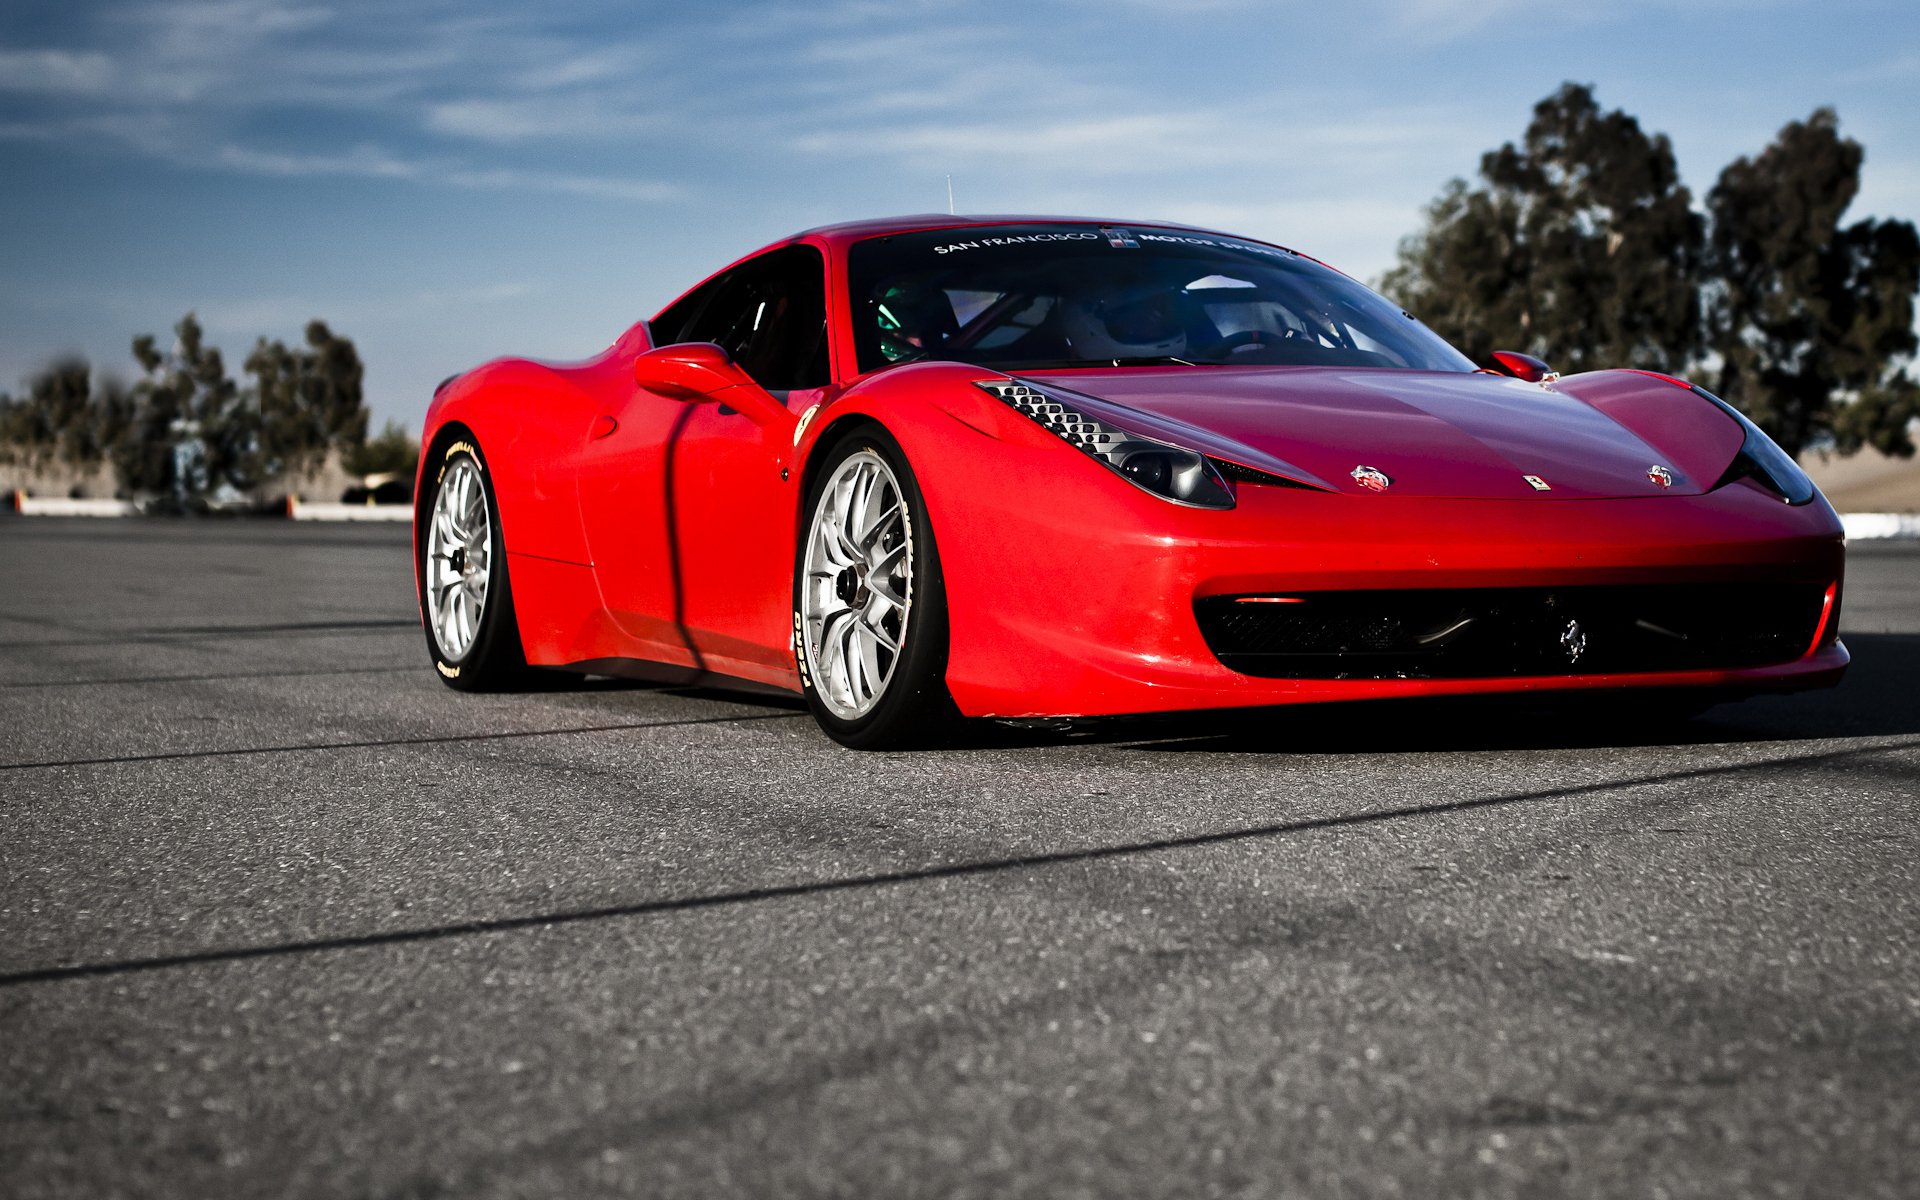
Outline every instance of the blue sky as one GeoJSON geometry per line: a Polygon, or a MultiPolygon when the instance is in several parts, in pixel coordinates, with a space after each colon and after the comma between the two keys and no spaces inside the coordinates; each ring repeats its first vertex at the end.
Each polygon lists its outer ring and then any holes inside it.
{"type": "Polygon", "coordinates": [[[293,341],[316,315],[359,343],[374,415],[417,424],[438,378],[498,354],[584,357],[709,271],[757,245],[807,226],[863,216],[944,210],[950,173],[961,212],[1042,211],[1185,220],[1279,241],[1374,279],[1448,177],[1472,174],[1482,152],[1521,135],[1534,102],[1573,79],[1673,139],[1684,179],[1700,195],[1729,160],[1761,149],[1781,125],[1830,104],[1868,155],[1855,215],[1920,216],[1920,6],[1909,0],[1518,3],[1511,0],[1023,0],[677,4],[294,0],[8,0],[0,21],[0,388],[68,351],[130,376],[127,342],[195,310],[236,367],[258,334],[293,341]]]}

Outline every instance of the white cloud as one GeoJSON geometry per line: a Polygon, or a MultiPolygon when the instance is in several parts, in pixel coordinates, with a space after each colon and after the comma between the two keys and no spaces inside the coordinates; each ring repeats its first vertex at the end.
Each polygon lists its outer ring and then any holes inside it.
{"type": "Polygon", "coordinates": [[[800,150],[814,154],[899,156],[924,169],[987,168],[1089,171],[1104,174],[1145,171],[1238,161],[1250,153],[1265,153],[1223,137],[1216,119],[1206,114],[1144,114],[1043,120],[1004,120],[964,123],[933,122],[879,131],[848,129],[800,137],[794,144],[800,150]]]}
{"type": "Polygon", "coordinates": [[[1416,226],[1419,216],[1418,206],[1387,198],[1344,196],[1318,199],[1218,202],[1172,196],[1156,211],[1165,218],[1270,240],[1320,259],[1364,281],[1380,275],[1391,265],[1398,239],[1416,226]]]}
{"type": "Polygon", "coordinates": [[[418,179],[424,171],[421,164],[398,159],[374,146],[361,146],[344,154],[332,155],[295,154],[251,149],[234,145],[221,146],[213,159],[221,165],[250,174],[292,177],[342,176],[401,179],[418,179]]]}
{"type": "Polygon", "coordinates": [[[52,124],[44,121],[0,121],[0,140],[45,142],[56,141],[61,135],[60,130],[52,124]]]}
{"type": "Polygon", "coordinates": [[[1269,6],[1259,0],[1094,0],[1087,7],[1109,14],[1116,7],[1162,16],[1181,17],[1198,17],[1230,12],[1240,12],[1269,6]]]}
{"type": "Polygon", "coordinates": [[[1537,11],[1537,6],[1527,0],[1391,0],[1387,7],[1392,11],[1391,19],[1400,34],[1429,42],[1448,42],[1477,33],[1494,24],[1537,11]]]}
{"type": "Polygon", "coordinates": [[[1840,73],[1837,77],[1843,81],[1853,83],[1899,82],[1920,79],[1920,52],[1910,52],[1874,63],[1862,65],[1840,73]]]}
{"type": "Polygon", "coordinates": [[[627,45],[595,49],[569,47],[561,49],[551,61],[534,63],[512,74],[509,81],[516,87],[531,91],[566,89],[601,83],[627,77],[652,64],[653,56],[639,47],[627,45]]]}
{"type": "Polygon", "coordinates": [[[147,157],[166,157],[164,151],[175,140],[175,123],[163,113],[109,112],[39,118],[0,123],[0,138],[19,141],[66,142],[78,139],[103,139],[135,149],[147,157]]]}
{"type": "Polygon", "coordinates": [[[1428,188],[1472,163],[1456,161],[1455,146],[1472,144],[1480,128],[1465,115],[1443,108],[1406,109],[1383,107],[1334,122],[1304,122],[1294,118],[1308,102],[1283,94],[1237,105],[1172,111],[1143,109],[1106,115],[1001,113],[964,122],[925,118],[876,129],[851,121],[794,138],[794,148],[810,154],[843,158],[891,158],[912,171],[1034,171],[1053,179],[1070,174],[1109,184],[1124,178],[1132,189],[1137,178],[1181,171],[1189,184],[1206,188],[1251,184],[1256,178],[1283,177],[1294,192],[1316,194],[1363,180],[1395,181],[1415,178],[1428,188]]]}
{"type": "Polygon", "coordinates": [[[331,10],[276,0],[190,0],[113,11],[105,23],[118,41],[115,55],[116,93],[129,100],[176,104],[204,100],[223,108],[271,98],[276,74],[282,82],[299,76],[279,70],[274,58],[279,49],[317,41],[316,31],[333,21],[331,10]],[[252,79],[270,85],[261,91],[246,91],[243,84],[252,79]]]}
{"type": "Polygon", "coordinates": [[[658,181],[579,170],[567,161],[574,147],[659,136],[669,125],[673,95],[653,82],[662,71],[654,46],[544,30],[540,14],[395,7],[369,0],[178,0],[110,9],[95,19],[87,42],[53,49],[0,49],[0,91],[27,92],[59,102],[42,115],[0,121],[0,140],[100,141],[153,160],[256,175],[388,179],[497,191],[524,190],[638,202],[655,202],[676,192],[658,181]],[[328,127],[355,131],[355,141],[328,145],[328,127]],[[287,114],[302,113],[296,141],[287,114]]]}
{"type": "Polygon", "coordinates": [[[319,6],[272,0],[186,0],[129,10],[130,19],[150,30],[155,51],[170,57],[201,57],[211,52],[222,53],[239,44],[256,43],[286,34],[308,32],[333,20],[333,11],[319,6]]]}
{"type": "Polygon", "coordinates": [[[602,199],[648,202],[664,201],[678,194],[677,188],[654,181],[619,177],[588,176],[548,171],[496,168],[474,169],[454,162],[401,159],[375,146],[363,146],[339,155],[287,154],[228,145],[221,147],[216,159],[221,165],[252,174],[288,177],[315,177],[330,176],[376,178],[445,183],[453,186],[487,190],[533,190],[578,195],[602,199]]]}
{"type": "MultiPolygon", "coordinates": [[[[1535,0],[1379,0],[1384,19],[1400,36],[1431,45],[1443,45],[1502,26],[1526,36],[1515,38],[1510,51],[1524,57],[1529,46],[1538,45],[1548,37],[1613,22],[1636,21],[1652,25],[1672,18],[1674,5],[1666,0],[1584,0],[1579,4],[1542,4],[1535,0]]],[[[1799,0],[1688,0],[1683,7],[1692,14],[1713,13],[1731,16],[1805,5],[1799,0]]],[[[1489,52],[1498,56],[1509,51],[1495,50],[1489,52]]]]}
{"type": "Polygon", "coordinates": [[[450,171],[444,178],[457,186],[494,190],[503,189],[524,189],[576,195],[592,198],[652,203],[672,199],[682,194],[682,189],[674,185],[645,180],[508,169],[450,171]]]}
{"type": "Polygon", "coordinates": [[[383,295],[298,293],[219,297],[199,304],[193,310],[205,329],[214,336],[250,339],[261,336],[288,336],[278,331],[301,331],[308,321],[322,316],[338,331],[350,337],[354,331],[423,312],[464,310],[516,302],[536,294],[538,289],[530,283],[515,281],[470,286],[410,290],[383,295]]]}
{"type": "Polygon", "coordinates": [[[659,131],[667,125],[661,115],[620,111],[586,96],[474,99],[435,104],[428,108],[425,124],[433,132],[494,143],[511,143],[550,139],[612,139],[659,131]]]}
{"type": "Polygon", "coordinates": [[[0,90],[32,94],[82,96],[103,94],[114,79],[112,62],[106,55],[95,52],[72,52],[61,50],[0,50],[0,90]]]}

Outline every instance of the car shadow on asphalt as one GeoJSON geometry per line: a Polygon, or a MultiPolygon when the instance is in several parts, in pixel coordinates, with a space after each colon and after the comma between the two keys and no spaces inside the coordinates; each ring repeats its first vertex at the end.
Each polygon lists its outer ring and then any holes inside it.
{"type": "MultiPolygon", "coordinates": [[[[1839,688],[1751,698],[1717,705],[1696,716],[1666,711],[1683,692],[1608,690],[1575,695],[1469,696],[1317,704],[1130,717],[974,722],[952,749],[981,751],[1087,744],[1120,744],[1142,751],[1241,753],[1341,753],[1509,750],[1727,744],[1920,734],[1920,700],[1916,700],[1913,681],[1920,678],[1920,634],[1855,633],[1844,636],[1854,660],[1839,688]]],[[[625,692],[672,696],[797,713],[807,710],[801,697],[771,691],[677,681],[571,675],[555,671],[528,690],[610,697],[625,692]]]]}
{"type": "Polygon", "coordinates": [[[766,708],[771,711],[806,712],[807,704],[800,695],[735,681],[700,683],[576,674],[557,670],[541,673],[518,688],[509,690],[525,694],[561,694],[611,698],[623,694],[676,697],[766,708]]]}

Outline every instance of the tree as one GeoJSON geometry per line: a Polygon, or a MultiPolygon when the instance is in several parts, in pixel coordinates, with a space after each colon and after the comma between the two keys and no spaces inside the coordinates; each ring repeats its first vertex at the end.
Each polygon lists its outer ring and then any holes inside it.
{"type": "Polygon", "coordinates": [[[92,387],[90,365],[82,359],[68,358],[51,365],[29,380],[27,394],[10,412],[8,439],[28,469],[42,469],[63,462],[78,466],[86,460],[89,440],[85,432],[92,387]]]}
{"type": "Polygon", "coordinates": [[[362,393],[363,368],[352,341],[335,335],[323,321],[314,320],[305,328],[306,349],[290,349],[281,342],[260,338],[244,366],[253,379],[259,419],[259,447],[266,471],[273,474],[310,467],[334,449],[344,452],[365,443],[368,417],[362,393]]]}
{"type": "Polygon", "coordinates": [[[1679,177],[1670,144],[1664,135],[1648,135],[1623,111],[1602,112],[1590,88],[1569,83],[1537,105],[1521,146],[1510,143],[1482,157],[1478,188],[1456,178],[1429,208],[1426,228],[1401,243],[1398,265],[1381,282],[1384,290],[1480,362],[1496,347],[1536,353],[1567,373],[1608,365],[1678,371],[1701,346],[1698,280],[1704,225],[1679,177]]]}
{"type": "Polygon", "coordinates": [[[255,382],[243,390],[229,376],[220,350],[206,343],[198,319],[190,311],[175,325],[175,344],[164,352],[151,334],[134,338],[131,351],[143,374],[130,392],[110,378],[95,384],[90,366],[80,358],[56,362],[30,380],[28,394],[17,399],[0,394],[0,459],[40,470],[60,463],[83,469],[110,459],[125,491],[169,495],[182,504],[222,489],[254,491],[279,474],[313,465],[331,451],[351,452],[365,442],[367,415],[362,396],[363,369],[353,344],[316,319],[308,324],[303,350],[260,338],[245,366],[255,382]]]}
{"type": "Polygon", "coordinates": [[[420,452],[420,446],[404,426],[389,419],[384,425],[380,433],[347,453],[343,461],[346,470],[353,475],[398,474],[410,480],[416,469],[420,452]]]}
{"type": "Polygon", "coordinates": [[[1821,107],[1807,121],[1789,123],[1757,158],[1741,158],[1725,169],[1707,199],[1712,221],[1709,322],[1712,351],[1719,356],[1715,387],[1792,454],[1829,435],[1843,453],[1867,444],[1905,457],[1915,453],[1908,425],[1920,412],[1920,388],[1906,371],[1916,350],[1914,298],[1920,287],[1920,237],[1908,221],[1865,219],[1842,228],[1841,221],[1858,191],[1863,147],[1840,135],[1835,111],[1821,107]]]}
{"type": "Polygon", "coordinates": [[[0,396],[0,455],[33,471],[61,465],[87,471],[106,460],[128,409],[125,391],[112,379],[95,382],[93,369],[84,359],[70,358],[56,361],[29,380],[27,395],[17,400],[0,396]]]}
{"type": "Polygon", "coordinates": [[[275,476],[312,465],[333,449],[348,450],[364,442],[367,418],[361,387],[363,370],[352,341],[335,335],[322,320],[308,323],[305,349],[293,349],[261,337],[244,365],[253,385],[243,389],[230,378],[219,350],[207,344],[195,315],[189,312],[176,326],[174,349],[163,353],[149,334],[134,339],[133,354],[145,374],[134,390],[116,459],[128,488],[172,494],[182,502],[225,488],[253,492],[275,476]]]}
{"type": "Polygon", "coordinates": [[[1533,333],[1530,254],[1522,242],[1518,199],[1470,186],[1458,177],[1447,184],[1441,196],[1428,208],[1428,228],[1402,241],[1399,264],[1381,280],[1381,289],[1478,362],[1488,362],[1492,349],[1541,349],[1533,333]]]}
{"type": "Polygon", "coordinates": [[[124,485],[133,490],[166,493],[183,502],[248,473],[250,448],[255,440],[237,385],[228,377],[221,351],[205,343],[197,318],[190,311],[175,325],[176,342],[171,352],[160,351],[152,334],[135,337],[131,351],[146,376],[133,387],[133,413],[117,449],[116,462],[124,485]]]}

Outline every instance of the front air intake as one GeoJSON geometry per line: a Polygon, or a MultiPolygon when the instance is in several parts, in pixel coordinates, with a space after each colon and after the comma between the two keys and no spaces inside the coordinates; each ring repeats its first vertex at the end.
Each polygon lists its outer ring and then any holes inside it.
{"type": "Polygon", "coordinates": [[[1327,679],[1457,678],[1618,674],[1755,667],[1793,661],[1808,652],[1820,623],[1827,589],[1820,584],[1709,584],[1271,593],[1198,599],[1194,610],[1203,636],[1221,664],[1244,674],[1274,678],[1327,679]]]}

